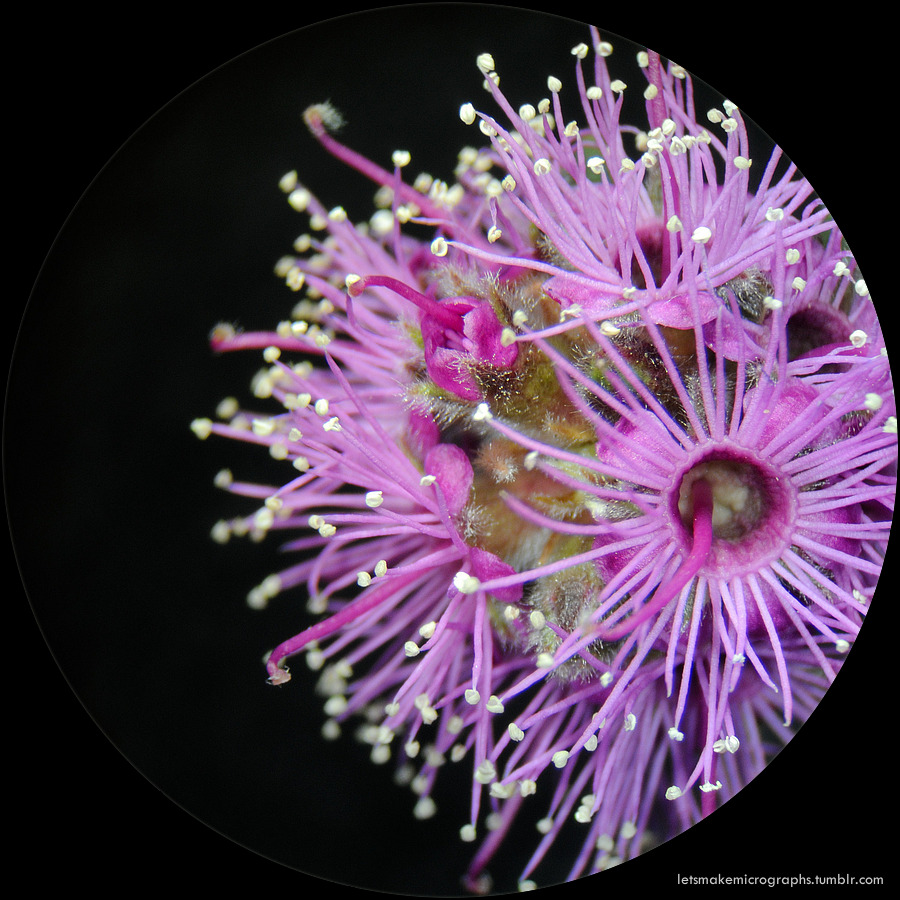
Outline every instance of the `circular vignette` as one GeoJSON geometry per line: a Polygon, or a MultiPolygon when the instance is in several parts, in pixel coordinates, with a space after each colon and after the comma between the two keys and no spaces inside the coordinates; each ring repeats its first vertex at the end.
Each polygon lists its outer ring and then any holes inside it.
{"type": "MultiPolygon", "coordinates": [[[[423,135],[413,155],[434,171],[449,171],[462,140],[453,91],[390,104],[368,84],[356,110],[336,94],[334,56],[353,19],[319,23],[250,50],[198,82],[194,54],[186,77],[160,98],[110,139],[111,124],[94,131],[109,160],[90,158],[91,136],[73,128],[88,159],[81,184],[100,171],[81,199],[67,187],[73,209],[43,266],[18,333],[7,398],[4,453],[7,502],[16,554],[28,597],[52,657],[99,730],[151,784],[206,827],[176,813],[109,750],[57,679],[45,650],[31,650],[18,671],[34,671],[57,716],[41,747],[22,758],[42,807],[50,793],[64,798],[56,812],[79,844],[76,805],[112,803],[101,788],[79,789],[85,770],[94,786],[114,783],[137,809],[126,814],[137,838],[120,845],[117,829],[101,832],[117,851],[139,861],[180,850],[160,842],[159,821],[213,862],[224,880],[235,865],[270,874],[269,860],[321,878],[400,893],[456,893],[465,861],[451,795],[435,821],[420,824],[403,808],[385,841],[382,825],[406,797],[351,739],[327,744],[320,740],[321,704],[309,691],[276,692],[261,683],[259,655],[297,621],[288,604],[260,615],[244,610],[244,590],[266,571],[266,548],[210,546],[209,524],[229,511],[228,500],[203,489],[221,465],[223,455],[195,445],[183,425],[219,400],[224,386],[241,386],[255,366],[247,360],[210,360],[203,341],[219,317],[260,325],[278,316],[284,290],[264,278],[297,224],[274,189],[282,173],[312,158],[333,201],[368,207],[371,191],[317,153],[298,116],[306,104],[329,96],[349,113],[355,146],[381,159],[400,141],[423,135]],[[347,793],[371,798],[363,822],[334,793],[348,772],[358,779],[347,793]],[[236,863],[207,829],[255,852],[236,863]],[[364,113],[380,103],[379,128],[369,128],[364,113]],[[155,105],[161,109],[112,154],[155,105]]],[[[529,60],[528,39],[563,65],[582,25],[497,7],[479,8],[476,27],[466,6],[445,9],[456,71],[471,72],[471,47],[502,54],[492,35],[504,31],[504,80],[516,83],[512,47],[529,60]],[[534,41],[534,21],[541,20],[541,39],[534,41]]],[[[803,731],[825,736],[851,760],[855,743],[832,722],[858,719],[859,679],[870,677],[869,626],[834,688],[803,731]]],[[[751,804],[753,822],[779,833],[770,813],[785,791],[813,781],[793,741],[783,754],[783,781],[774,767],[720,812],[751,804]]],[[[691,871],[711,841],[724,865],[743,872],[746,851],[719,842],[705,823],[653,853],[672,862],[666,873],[691,871]]],[[[772,110],[770,131],[823,195],[842,225],[856,198],[829,196],[830,178],[804,157],[803,139],[772,110]]],[[[386,35],[399,23],[419,39],[406,45],[414,65],[392,58],[393,72],[422,71],[428,61],[419,51],[433,22],[409,10],[375,12],[386,35]]],[[[680,53],[674,36],[655,39],[619,22],[610,30],[643,40],[719,86],[714,60],[707,75],[694,37],[680,53]]],[[[774,868],[800,856],[817,831],[812,824],[770,842],[774,868]]],[[[45,701],[26,691],[22,720],[46,729],[45,701]]],[[[870,280],[866,233],[851,221],[846,234],[870,280]]],[[[812,788],[802,804],[807,822],[822,821],[829,804],[812,788]]],[[[261,465],[255,454],[231,447],[228,462],[246,473],[261,465]]],[[[617,877],[657,878],[638,863],[617,877]]],[[[748,115],[755,115],[753,86],[744,85],[748,115]]],[[[537,86],[553,66],[530,66],[537,86]]],[[[459,89],[466,100],[474,94],[472,74],[459,89]]],[[[354,44],[353,60],[378,41],[354,44]]],[[[344,87],[354,95],[362,90],[356,79],[344,87]]],[[[876,857],[859,854],[861,870],[876,857]]],[[[378,70],[374,49],[367,74],[378,70]]]]}

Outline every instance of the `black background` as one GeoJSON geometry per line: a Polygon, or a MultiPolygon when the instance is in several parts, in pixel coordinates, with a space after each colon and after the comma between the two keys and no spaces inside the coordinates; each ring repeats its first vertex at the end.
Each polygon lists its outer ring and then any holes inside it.
{"type": "MultiPolygon", "coordinates": [[[[6,811],[16,829],[9,874],[28,868],[48,888],[88,885],[102,895],[139,885],[151,890],[200,883],[210,894],[252,881],[258,891],[309,889],[326,880],[410,895],[456,894],[470,848],[457,838],[466,811],[467,779],[447,772],[434,820],[413,820],[413,798],[351,738],[329,744],[318,736],[323,716],[309,676],[277,691],[265,684],[260,655],[307,622],[299,597],[281,596],[266,613],[246,609],[245,592],[277,567],[275,543],[213,545],[208,532],[214,520],[252,509],[212,487],[212,476],[225,465],[249,481],[274,471],[265,453],[212,438],[201,444],[187,427],[230,393],[245,397],[258,355],[215,358],[206,347],[207,331],[220,319],[266,329],[288,314],[293,298],[272,274],[272,265],[306,226],[277,190],[279,176],[294,167],[327,205],[344,204],[354,219],[368,216],[373,187],[326,156],[306,132],[299,115],[308,103],[330,98],[349,119],[341,139],[385,166],[397,146],[412,151],[412,168],[449,178],[459,147],[480,137],[457,120],[459,103],[489,104],[473,61],[479,52],[491,51],[512,104],[543,97],[548,73],[574,86],[571,46],[590,37],[580,23],[500,6],[425,4],[323,22],[246,12],[239,22],[172,13],[135,24],[78,17],[37,20],[13,36],[24,54],[7,86],[7,192],[8,349],[14,350],[4,422],[4,477],[16,557],[24,585],[10,571],[7,744],[12,753],[6,811]]],[[[884,722],[894,710],[884,613],[876,608],[835,687],[800,735],[753,785],[710,820],[636,862],[600,876],[597,887],[674,886],[686,874],[884,874],[887,828],[872,823],[897,799],[884,722]]],[[[632,56],[614,35],[645,42],[715,86],[762,125],[807,174],[843,228],[877,301],[886,295],[884,241],[887,194],[878,145],[884,65],[874,63],[877,35],[863,32],[834,47],[829,36],[782,34],[768,17],[714,30],[686,17],[652,21],[637,11],[597,22],[629,68],[632,56]]],[[[491,866],[500,888],[509,889],[530,845],[516,845],[509,866],[491,866]]],[[[886,573],[879,598],[894,597],[892,573],[886,573]]]]}

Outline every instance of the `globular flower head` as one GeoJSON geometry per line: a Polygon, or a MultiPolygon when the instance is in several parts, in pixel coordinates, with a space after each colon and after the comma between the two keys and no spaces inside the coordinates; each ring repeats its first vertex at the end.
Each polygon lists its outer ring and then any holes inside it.
{"type": "Polygon", "coordinates": [[[276,270],[302,299],[272,333],[238,333],[223,324],[212,333],[215,350],[262,349],[267,366],[254,380],[255,397],[278,410],[254,413],[223,403],[221,421],[196,420],[194,429],[262,444],[289,472],[281,487],[242,483],[223,471],[218,483],[259,503],[253,515],[217,524],[214,537],[283,531],[299,560],[250,591],[249,602],[260,607],[290,588],[304,587],[316,623],[272,650],[266,665],[272,684],[289,681],[288,658],[305,651],[334,724],[364,712],[374,761],[398,757],[416,794],[415,815],[433,815],[432,786],[444,765],[466,761],[472,796],[461,840],[479,841],[467,881],[475,890],[523,804],[543,805],[534,854],[520,876],[526,888],[563,829],[581,828],[570,877],[606,868],[691,825],[745,785],[820,699],[858,632],[883,564],[896,486],[896,411],[884,339],[864,281],[827,210],[777,148],[769,160],[755,161],[741,113],[728,101],[698,121],[690,77],[679,67],[644,53],[646,131],[620,122],[626,86],[607,71],[608,44],[592,29],[592,44],[574,47],[577,120],[565,120],[559,78],[548,78],[549,98],[515,109],[507,102],[488,53],[477,60],[495,112],[462,106],[459,117],[481,131],[484,147],[462,151],[452,185],[424,175],[407,182],[408,153],[395,152],[391,171],[358,155],[333,136],[339,117],[327,104],[306,110],[306,124],[327,150],[378,183],[381,206],[368,223],[353,225],[341,207],[326,210],[292,172],[281,186],[311,226],[276,270]],[[405,231],[407,222],[432,230],[426,242],[405,231]]]}

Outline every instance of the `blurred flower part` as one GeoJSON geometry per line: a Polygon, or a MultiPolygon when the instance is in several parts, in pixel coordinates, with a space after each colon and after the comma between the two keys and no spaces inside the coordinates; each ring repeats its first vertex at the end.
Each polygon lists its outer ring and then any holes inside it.
{"type": "Polygon", "coordinates": [[[816,706],[858,632],[884,562],[896,484],[896,417],[885,342],[865,284],[829,213],[777,148],[768,160],[753,160],[744,121],[729,101],[697,118],[691,80],[681,67],[644,53],[646,131],[619,122],[626,86],[606,69],[611,47],[592,29],[593,46],[573,47],[578,120],[563,117],[560,79],[548,78],[549,98],[514,110],[503,95],[491,55],[476,60],[498,116],[463,105],[459,117],[480,130],[483,147],[463,149],[452,184],[423,174],[406,179],[409,154],[399,150],[386,170],[336,141],[339,115],[327,104],[306,110],[306,123],[324,148],[378,184],[377,210],[367,223],[351,224],[343,208],[326,209],[292,172],[280,185],[310,227],[276,269],[301,300],[272,333],[240,333],[222,324],[211,335],[215,351],[261,348],[266,364],[253,382],[259,413],[223,400],[217,421],[196,419],[193,430],[261,444],[290,472],[281,486],[242,483],[223,470],[216,483],[259,504],[251,515],[215,525],[216,540],[281,532],[299,560],[249,592],[255,608],[293,587],[305,592],[316,623],[272,650],[266,665],[273,685],[289,681],[288,659],[302,652],[320,677],[329,737],[356,714],[375,763],[395,759],[415,795],[415,816],[435,813],[432,786],[444,765],[467,766],[472,802],[460,839],[477,843],[467,881],[473,891],[488,889],[487,866],[522,806],[540,808],[534,854],[521,875],[520,888],[536,886],[541,859],[575,845],[570,878],[607,868],[689,827],[746,784],[816,706]],[[579,838],[553,844],[564,828],[579,838]]]}

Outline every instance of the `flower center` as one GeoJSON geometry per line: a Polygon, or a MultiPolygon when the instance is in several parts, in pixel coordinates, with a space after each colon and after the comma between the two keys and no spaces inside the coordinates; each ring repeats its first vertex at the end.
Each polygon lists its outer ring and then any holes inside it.
{"type": "Polygon", "coordinates": [[[683,530],[685,540],[689,541],[695,522],[695,482],[702,481],[709,485],[712,501],[712,544],[705,568],[718,574],[737,573],[746,567],[758,565],[763,560],[780,554],[791,532],[795,511],[796,499],[789,482],[770,466],[735,448],[721,448],[712,452],[685,471],[671,497],[673,517],[683,530]]]}
{"type": "Polygon", "coordinates": [[[737,541],[749,533],[758,525],[763,513],[763,499],[754,472],[744,464],[728,459],[712,459],[696,466],[686,473],[679,489],[678,508],[681,519],[686,527],[691,527],[694,517],[692,490],[693,484],[701,478],[710,485],[713,500],[712,525],[714,538],[737,541]]]}

